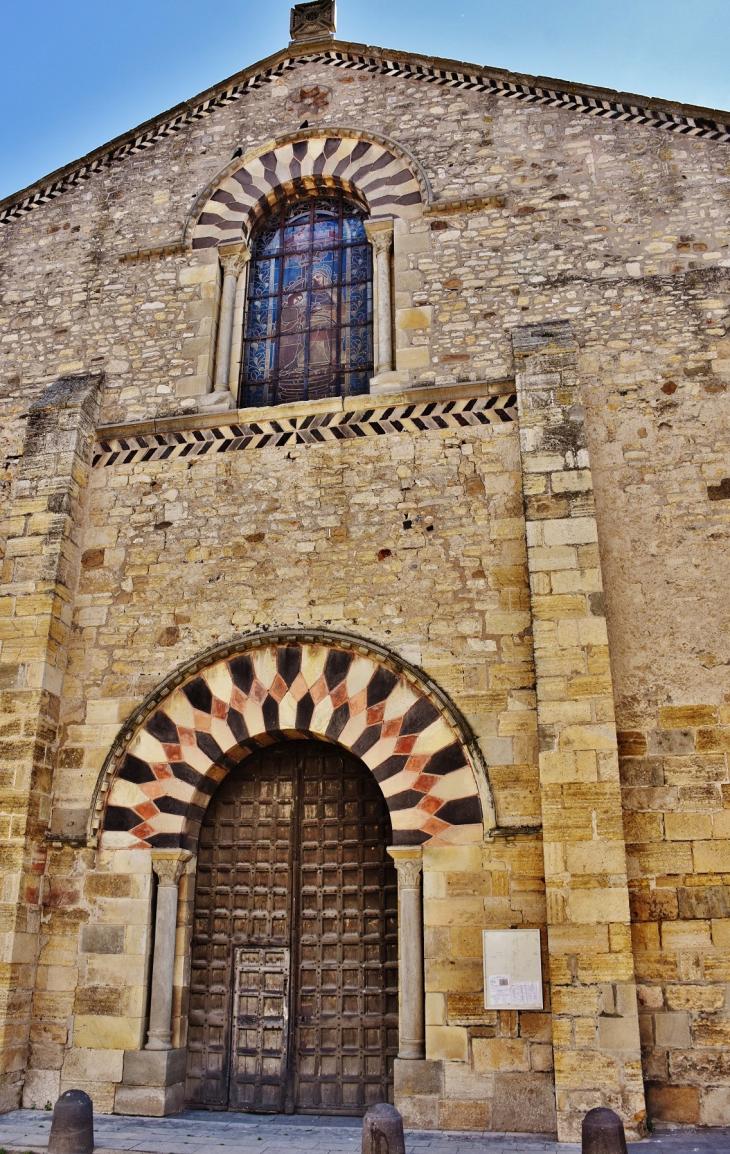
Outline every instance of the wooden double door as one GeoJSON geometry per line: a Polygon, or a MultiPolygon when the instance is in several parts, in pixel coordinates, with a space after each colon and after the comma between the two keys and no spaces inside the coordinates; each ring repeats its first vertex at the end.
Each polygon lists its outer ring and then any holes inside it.
{"type": "Polygon", "coordinates": [[[189,1106],[267,1113],[361,1114],[373,1103],[392,1100],[392,1071],[398,1043],[397,934],[397,881],[393,863],[386,853],[391,837],[390,818],[377,783],[359,758],[315,740],[283,743],[250,757],[220,787],[211,800],[200,833],[193,929],[189,1014],[187,1094],[189,1106]]]}

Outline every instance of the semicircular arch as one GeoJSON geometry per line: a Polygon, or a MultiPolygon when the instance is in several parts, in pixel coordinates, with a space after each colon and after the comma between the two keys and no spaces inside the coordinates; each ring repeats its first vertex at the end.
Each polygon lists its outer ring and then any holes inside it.
{"type": "Polygon", "coordinates": [[[242,156],[234,158],[203,190],[191,208],[183,233],[183,243],[195,250],[248,239],[256,222],[277,207],[285,196],[303,196],[338,188],[347,190],[375,216],[388,215],[410,219],[419,216],[432,197],[428,180],[421,166],[403,146],[387,137],[347,127],[320,126],[280,136],[242,156]]]}
{"type": "Polygon", "coordinates": [[[462,718],[436,685],[386,651],[352,637],[290,633],[264,634],[212,652],[171,677],[136,711],[107,760],[99,784],[96,825],[102,849],[195,847],[199,826],[211,795],[223,779],[260,748],[278,741],[314,738],[339,745],[363,760],[379,783],[390,812],[395,844],[466,844],[483,840],[485,820],[491,828],[493,811],[487,781],[478,750],[462,718]]]}

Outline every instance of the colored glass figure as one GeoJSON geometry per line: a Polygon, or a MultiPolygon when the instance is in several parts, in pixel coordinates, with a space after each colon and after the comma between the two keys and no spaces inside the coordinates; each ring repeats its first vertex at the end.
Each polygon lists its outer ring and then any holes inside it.
{"type": "Polygon", "coordinates": [[[241,393],[241,405],[273,405],[300,400],[367,393],[373,370],[371,248],[365,233],[362,213],[339,193],[286,205],[261,227],[254,240],[250,272],[241,393]]]}

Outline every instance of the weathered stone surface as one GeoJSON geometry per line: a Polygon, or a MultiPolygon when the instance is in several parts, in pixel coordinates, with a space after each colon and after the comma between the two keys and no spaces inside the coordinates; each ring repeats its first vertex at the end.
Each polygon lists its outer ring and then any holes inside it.
{"type": "Polygon", "coordinates": [[[439,1105],[439,1128],[449,1130],[487,1130],[491,1128],[491,1107],[489,1101],[476,1101],[467,1099],[462,1101],[458,1100],[442,1100],[439,1105]]]}
{"type": "Polygon", "coordinates": [[[407,1061],[396,1059],[394,1065],[394,1078],[395,1092],[399,1095],[409,1096],[418,1095],[441,1094],[443,1086],[443,1062],[432,1060],[411,1060],[407,1061]]]}
{"type": "Polygon", "coordinates": [[[120,954],[124,953],[125,937],[125,927],[121,925],[91,925],[83,927],[80,942],[81,951],[90,954],[120,954]]]}
{"type": "MultiPolygon", "coordinates": [[[[0,394],[2,596],[0,600],[0,851],[4,882],[0,1000],[4,1024],[0,1109],[16,1105],[27,1061],[26,1102],[43,1106],[78,1077],[100,1108],[166,1110],[179,1099],[169,1070],[162,1085],[135,1071],[146,1024],[151,889],[148,864],[131,853],[103,857],[83,845],[97,776],[127,717],[161,679],[214,644],[257,628],[329,626],[376,642],[423,669],[465,715],[483,756],[500,836],[479,846],[439,846],[424,875],[427,1010],[432,1052],[418,1073],[396,1072],[408,1125],[504,1128],[495,1078],[527,1097],[512,1129],[532,1118],[529,1095],[547,1094],[555,1043],[561,1137],[577,1140],[584,1110],[605,1100],[637,1134],[642,1124],[636,1013],[617,996],[636,972],[643,984],[644,1058],[654,1118],[727,1121],[723,983],[730,981],[730,924],[725,885],[730,875],[730,730],[725,571],[718,558],[728,521],[726,394],[730,380],[728,229],[723,204],[728,152],[723,143],[422,82],[413,74],[335,69],[321,58],[305,60],[97,172],[2,229],[4,374],[0,394]],[[213,379],[221,279],[217,253],[179,244],[189,207],[236,153],[296,130],[306,116],[312,126],[341,123],[397,140],[415,154],[434,192],[434,204],[394,223],[393,277],[396,367],[382,388],[483,389],[477,382],[521,382],[520,448],[514,425],[454,427],[166,461],[152,460],[88,470],[97,420],[152,437],[167,418],[178,431],[225,416],[198,412],[213,379]],[[487,926],[537,926],[544,931],[546,1014],[483,1011],[480,932],[487,926]]],[[[173,1008],[174,1045],[186,1040],[190,889],[181,886],[173,1008]]],[[[311,417],[342,409],[342,400],[286,408],[311,417]]]]}
{"type": "Polygon", "coordinates": [[[697,1125],[700,1120],[700,1092],[696,1087],[679,1085],[663,1086],[649,1083],[646,1088],[647,1100],[647,1109],[651,1118],[660,1122],[671,1122],[697,1125]]]}
{"type": "Polygon", "coordinates": [[[180,1048],[166,1051],[154,1051],[150,1050],[125,1052],[122,1081],[125,1086],[147,1086],[166,1087],[184,1081],[187,1062],[187,1048],[180,1048]]]}
{"type": "Polygon", "coordinates": [[[496,1073],[495,1078],[495,1092],[492,1115],[492,1128],[498,1131],[544,1133],[554,1133],[556,1129],[555,1098],[551,1075],[534,1073],[527,1075],[496,1073]]]}
{"type": "Polygon", "coordinates": [[[118,1114],[151,1117],[162,1117],[177,1113],[183,1109],[185,1104],[185,1092],[183,1083],[175,1083],[174,1085],[158,1087],[154,1086],[137,1086],[117,1085],[114,1097],[114,1113],[118,1114]]]}

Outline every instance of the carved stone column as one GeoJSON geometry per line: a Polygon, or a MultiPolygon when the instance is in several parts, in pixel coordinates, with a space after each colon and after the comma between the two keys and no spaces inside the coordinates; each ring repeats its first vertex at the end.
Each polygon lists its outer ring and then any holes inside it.
{"type": "Polygon", "coordinates": [[[393,367],[392,305],[390,255],[393,242],[393,221],[370,220],[365,222],[365,230],[374,250],[376,302],[375,329],[375,376],[391,371],[393,367]]]}
{"type": "Polygon", "coordinates": [[[158,887],[153,960],[150,1017],[148,1039],[145,1050],[172,1050],[171,1029],[172,1000],[178,901],[178,883],[186,864],[193,855],[187,850],[161,850],[152,852],[152,866],[158,878],[158,887]]]}
{"type": "Polygon", "coordinates": [[[244,349],[248,279],[250,272],[250,261],[247,261],[238,276],[234,299],[232,326],[232,336],[228,383],[228,388],[234,402],[234,408],[238,405],[239,386],[241,373],[241,366],[244,349]]]}
{"type": "Polygon", "coordinates": [[[250,257],[250,251],[244,242],[219,246],[218,251],[223,270],[223,282],[217,342],[215,382],[214,387],[216,392],[230,389],[231,354],[233,339],[233,326],[235,303],[239,278],[245,276],[246,266],[250,257]]]}
{"type": "Polygon", "coordinates": [[[398,876],[399,979],[399,1059],[420,1060],[425,1059],[424,960],[422,885],[422,847],[389,847],[387,852],[394,860],[398,876]]]}

